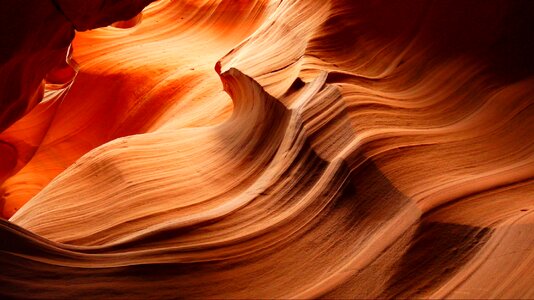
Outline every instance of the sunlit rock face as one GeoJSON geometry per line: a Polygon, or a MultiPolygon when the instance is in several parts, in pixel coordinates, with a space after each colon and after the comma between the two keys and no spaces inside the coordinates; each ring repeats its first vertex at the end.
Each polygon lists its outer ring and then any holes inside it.
{"type": "Polygon", "coordinates": [[[249,298],[534,298],[534,102],[534,1],[497,1],[207,0],[157,1],[7,0],[0,3],[0,210],[0,298],[52,299],[249,298]]]}

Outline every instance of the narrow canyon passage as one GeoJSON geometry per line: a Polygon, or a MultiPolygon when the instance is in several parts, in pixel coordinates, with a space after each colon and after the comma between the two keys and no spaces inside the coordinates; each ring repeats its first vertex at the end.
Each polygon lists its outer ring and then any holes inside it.
{"type": "Polygon", "coordinates": [[[243,299],[506,298],[534,298],[534,78],[534,3],[530,1],[487,1],[215,0],[29,1],[28,7],[14,0],[0,4],[5,16],[0,24],[0,35],[7,45],[0,50],[0,261],[0,297],[31,299],[136,299],[159,298],[243,299]]]}

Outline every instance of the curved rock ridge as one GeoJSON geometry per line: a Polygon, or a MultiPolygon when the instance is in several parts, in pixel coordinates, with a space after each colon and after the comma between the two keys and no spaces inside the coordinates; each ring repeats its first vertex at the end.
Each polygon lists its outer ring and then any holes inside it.
{"type": "Polygon", "coordinates": [[[21,115],[6,111],[0,120],[10,125],[0,134],[0,176],[4,219],[0,219],[0,296],[7,298],[64,299],[97,298],[113,299],[180,298],[224,299],[499,298],[534,298],[534,115],[533,2],[477,1],[451,3],[423,1],[279,0],[160,0],[145,7],[150,1],[99,1],[83,4],[57,0],[50,11],[67,19],[71,31],[113,25],[76,34],[71,47],[64,52],[65,61],[36,75],[42,85],[42,93],[29,97],[35,88],[15,86],[11,91],[24,91],[26,103],[40,103],[21,115]]]}
{"type": "MultiPolygon", "coordinates": [[[[175,1],[159,1],[144,10],[142,21],[135,26],[127,29],[109,27],[87,32],[78,32],[73,44],[74,58],[79,66],[78,76],[64,99],[55,99],[51,102],[61,102],[56,112],[49,114],[48,119],[54,119],[49,129],[32,122],[34,130],[45,135],[40,143],[26,143],[32,145],[32,154],[27,156],[17,155],[18,166],[2,172],[9,178],[0,188],[4,217],[9,218],[25,203],[34,196],[56,176],[90,150],[119,137],[153,131],[161,127],[176,128],[217,124],[231,113],[231,102],[222,91],[220,81],[213,68],[217,60],[225,54],[261,21],[262,12],[273,7],[264,2],[251,2],[236,6],[234,1],[224,1],[220,3],[196,1],[182,3],[175,1]],[[203,26],[202,18],[210,19],[210,13],[218,19],[203,26]],[[166,27],[162,31],[162,24],[172,24],[166,27]],[[190,55],[186,53],[202,53],[202,55],[190,55]],[[213,110],[212,114],[204,113],[209,109],[213,110]],[[218,32],[224,33],[222,37],[216,36],[218,32]],[[243,18],[233,19],[240,14],[243,18]],[[154,53],[151,57],[146,53],[154,53]]],[[[18,140],[2,139],[17,147],[18,140]]],[[[11,158],[6,164],[13,164],[11,158]]]]}

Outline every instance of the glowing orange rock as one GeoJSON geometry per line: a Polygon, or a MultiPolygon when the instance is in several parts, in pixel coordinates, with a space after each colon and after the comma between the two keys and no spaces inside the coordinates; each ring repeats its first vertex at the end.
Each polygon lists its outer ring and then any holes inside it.
{"type": "Polygon", "coordinates": [[[533,1],[466,2],[314,0],[262,1],[199,0],[155,2],[142,11],[123,12],[125,1],[99,1],[78,3],[57,0],[59,10],[80,30],[110,24],[114,26],[78,33],[73,43],[73,60],[47,68],[43,101],[3,132],[0,147],[4,214],[13,216],[0,222],[0,296],[7,298],[102,298],[109,299],[184,298],[220,299],[295,298],[359,299],[386,298],[534,298],[534,230],[534,78],[533,1]]]}

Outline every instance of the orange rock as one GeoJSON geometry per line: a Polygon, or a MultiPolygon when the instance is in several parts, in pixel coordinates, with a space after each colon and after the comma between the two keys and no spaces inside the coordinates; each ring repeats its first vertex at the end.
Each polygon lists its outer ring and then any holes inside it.
{"type": "Polygon", "coordinates": [[[113,25],[76,34],[70,52],[62,48],[64,60],[45,69],[32,91],[14,84],[34,106],[0,135],[1,202],[6,220],[0,220],[0,298],[53,298],[144,299],[148,298],[263,299],[504,298],[534,298],[534,230],[534,78],[533,1],[481,1],[448,2],[430,1],[274,0],[159,0],[140,11],[147,1],[70,1],[56,0],[57,7],[76,30],[113,25]]]}

